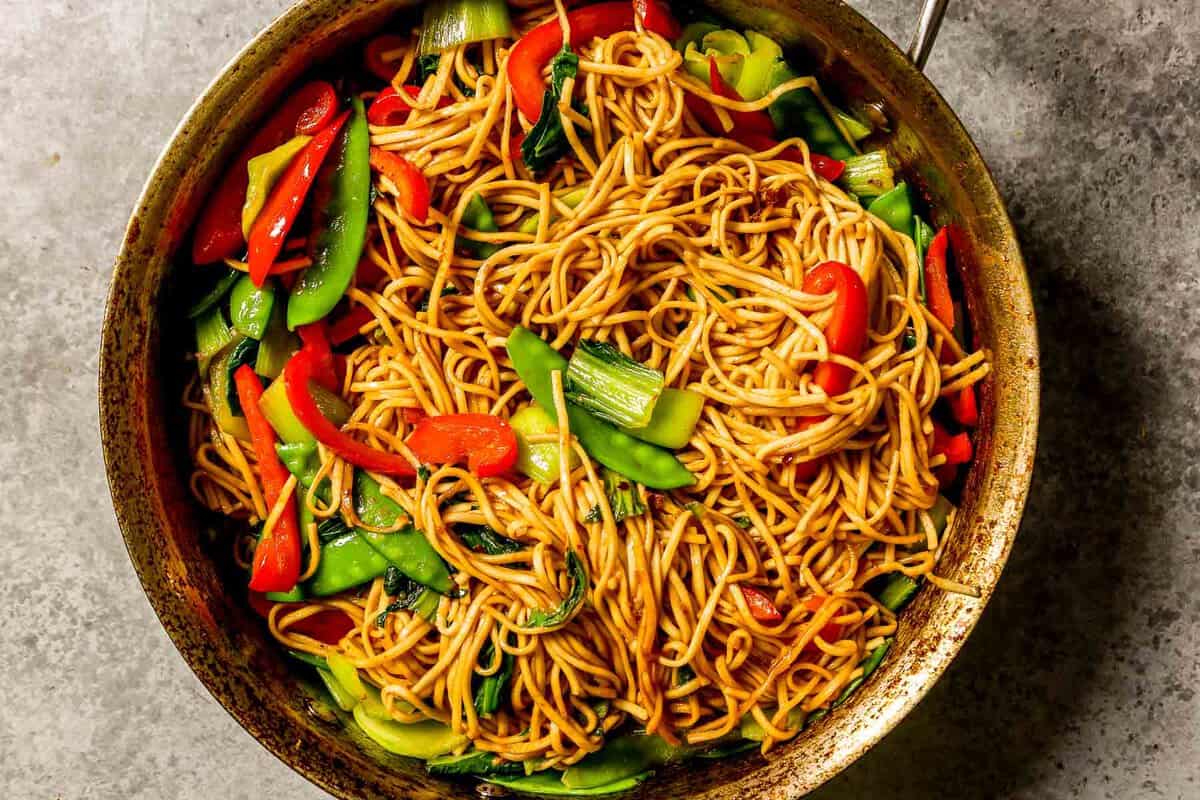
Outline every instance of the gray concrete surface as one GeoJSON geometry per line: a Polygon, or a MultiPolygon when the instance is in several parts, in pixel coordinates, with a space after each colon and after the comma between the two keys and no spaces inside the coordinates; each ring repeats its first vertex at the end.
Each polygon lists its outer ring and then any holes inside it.
{"type": "MultiPolygon", "coordinates": [[[[873,752],[815,796],[823,800],[851,798],[1200,798],[1200,702],[1196,697],[1200,643],[1200,286],[1200,80],[1200,25],[1191,2],[1053,0],[956,0],[928,69],[987,156],[1012,209],[1032,271],[1044,344],[1044,429],[1030,511],[999,592],[960,659],[917,711],[873,752]]],[[[316,798],[325,796],[266,753],[207,695],[161,632],[127,561],[108,501],[98,442],[95,395],[97,338],[111,263],[128,214],[155,156],[193,97],[245,40],[287,3],[227,0],[22,3],[0,0],[0,188],[0,291],[6,300],[0,316],[0,609],[0,792],[10,798],[316,798]]],[[[892,35],[906,36],[917,0],[862,0],[856,5],[892,35]]]]}

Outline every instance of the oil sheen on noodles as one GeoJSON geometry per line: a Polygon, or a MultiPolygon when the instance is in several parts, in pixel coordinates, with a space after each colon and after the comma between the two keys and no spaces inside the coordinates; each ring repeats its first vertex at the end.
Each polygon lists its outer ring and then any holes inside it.
{"type": "MultiPolygon", "coordinates": [[[[433,717],[466,734],[479,749],[548,767],[568,765],[603,746],[603,734],[630,720],[672,742],[705,743],[732,732],[748,712],[762,725],[764,751],[795,735],[788,711],[825,708],[858,675],[863,657],[896,629],[896,617],[863,590],[871,578],[897,570],[965,591],[931,575],[942,544],[928,511],[937,496],[930,413],[937,398],[979,381],[989,371],[986,352],[967,353],[919,301],[916,247],[803,164],[706,135],[684,107],[686,91],[731,110],[762,109],[785,90],[815,82],[802,78],[751,104],[726,101],[686,75],[670,42],[639,29],[582,45],[575,91],[589,113],[560,109],[574,154],[537,180],[511,155],[518,129],[505,69],[507,46],[488,42],[445,53],[405,125],[371,129],[372,144],[401,154],[428,176],[434,195],[428,224],[415,226],[400,212],[391,183],[380,176],[368,256],[387,276],[374,286],[354,285],[347,294],[375,317],[367,342],[351,353],[342,393],[355,408],[347,429],[376,447],[398,449],[408,429],[400,409],[418,407],[431,415],[473,411],[509,417],[530,401],[504,353],[507,334],[523,324],[560,349],[581,338],[606,340],[665,375],[668,386],[694,389],[708,398],[701,424],[680,458],[698,479],[694,487],[645,497],[652,512],[615,525],[596,465],[563,427],[549,436],[580,463],[550,488],[523,478],[476,478],[464,469],[444,465],[408,488],[376,475],[450,564],[462,596],[442,599],[435,624],[405,610],[374,623],[387,601],[379,578],[367,593],[275,607],[270,630],[285,647],[321,654],[336,649],[351,660],[400,722],[433,717]],[[801,292],[805,271],[832,258],[858,271],[871,297],[869,338],[860,361],[834,356],[857,374],[852,390],[832,400],[811,382],[812,367],[829,354],[822,332],[833,298],[801,292]],[[489,645],[516,660],[504,705],[487,720],[475,713],[471,681],[500,667],[478,662],[489,645]],[[563,625],[532,630],[524,625],[533,609],[553,608],[570,590],[566,554],[582,553],[589,578],[586,604],[563,625]],[[464,522],[485,524],[528,547],[521,553],[488,555],[466,549],[447,526],[464,522]],[[323,609],[341,609],[358,627],[333,648],[292,631],[292,625],[323,609]],[[755,621],[738,584],[770,585],[788,611],[777,625],[755,621]],[[467,232],[459,222],[473,192],[487,200],[502,232],[467,232]],[[455,252],[456,235],[506,245],[482,262],[455,252]],[[518,234],[519,222],[537,211],[536,231],[518,234]],[[824,421],[802,428],[797,418],[825,413],[824,421]],[[906,328],[925,346],[903,348],[906,328]],[[561,198],[582,189],[577,207],[561,198]],[[585,521],[599,505],[601,522],[585,521]]],[[[252,521],[267,518],[250,446],[217,431],[195,386],[189,390],[195,495],[213,510],[252,521]]],[[[353,521],[352,467],[322,448],[322,475],[332,479],[334,506],[303,497],[318,519],[340,513],[353,521]]],[[[560,12],[543,5],[518,12],[520,33],[560,12]]],[[[393,84],[416,84],[415,36],[393,84]]]]}

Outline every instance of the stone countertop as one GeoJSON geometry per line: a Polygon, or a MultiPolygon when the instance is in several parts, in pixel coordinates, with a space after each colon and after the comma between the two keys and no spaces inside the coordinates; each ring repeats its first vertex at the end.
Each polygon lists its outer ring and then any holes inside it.
{"type": "MultiPolygon", "coordinates": [[[[1200,23],[1190,2],[955,0],[927,71],[977,140],[1007,199],[1030,267],[1043,342],[1043,425],[1036,476],[1022,533],[994,600],[953,668],[899,729],[814,798],[1194,798],[1200,796],[1200,462],[1200,166],[1200,23]]],[[[0,219],[0,272],[7,302],[0,320],[0,410],[1,598],[9,618],[0,637],[0,786],[13,798],[320,798],[325,796],[258,746],[209,696],[173,649],[140,591],[115,526],[99,451],[95,394],[98,334],[111,266],[128,214],[155,157],[193,98],[232,54],[287,3],[228,0],[17,3],[0,0],[0,98],[1,184],[7,193],[0,219]]],[[[862,0],[855,5],[890,34],[907,38],[917,0],[862,0]]]]}

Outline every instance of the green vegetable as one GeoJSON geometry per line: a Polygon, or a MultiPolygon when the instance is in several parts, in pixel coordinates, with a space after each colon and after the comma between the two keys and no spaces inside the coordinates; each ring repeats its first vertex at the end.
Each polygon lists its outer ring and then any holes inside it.
{"type": "MultiPolygon", "coordinates": [[[[296,417],[287,398],[285,381],[276,379],[264,392],[260,402],[260,409],[282,441],[288,443],[303,443],[315,441],[312,435],[296,417]]],[[[309,388],[315,402],[325,417],[338,426],[343,425],[350,416],[351,410],[341,397],[313,383],[309,388]]]]}
{"type": "MultiPolygon", "coordinates": [[[[478,679],[478,685],[474,691],[474,705],[477,712],[481,717],[487,717],[494,713],[500,706],[503,692],[512,674],[515,660],[511,654],[502,652],[500,666],[496,673],[478,679]]],[[[480,663],[489,667],[495,662],[495,650],[490,640],[481,653],[480,658],[480,663]]]]}
{"type": "Polygon", "coordinates": [[[745,37],[735,31],[727,29],[717,29],[705,33],[698,43],[689,43],[683,47],[685,71],[709,85],[710,73],[709,62],[711,58],[716,61],[718,71],[727,84],[734,86],[738,83],[745,62],[751,53],[751,46],[745,37]]]}
{"type": "Polygon", "coordinates": [[[306,584],[306,590],[313,596],[328,596],[365,583],[384,574],[390,565],[390,561],[352,528],[346,532],[326,542],[321,545],[321,557],[315,573],[306,584]]]}
{"type": "Polygon", "coordinates": [[[312,187],[313,231],[310,237],[313,264],[303,271],[291,290],[287,310],[287,323],[289,329],[321,320],[335,307],[348,288],[359,262],[366,239],[371,181],[369,159],[369,133],[363,102],[357,95],[351,99],[351,113],[320,170],[312,187]]]}
{"type": "MultiPolygon", "coordinates": [[[[584,186],[569,191],[556,197],[571,209],[577,208],[587,194],[588,187],[584,186]]],[[[540,223],[540,212],[536,212],[523,219],[517,229],[520,234],[535,235],[540,223]]]]}
{"type": "Polygon", "coordinates": [[[387,615],[399,610],[411,610],[427,620],[432,621],[436,616],[441,597],[435,592],[415,582],[393,564],[388,567],[384,574],[384,583],[385,593],[393,599],[388,605],[376,618],[376,626],[384,627],[387,615]]]}
{"type": "MultiPolygon", "coordinates": [[[[855,155],[855,150],[845,139],[828,115],[816,96],[810,89],[800,88],[786,93],[773,102],[768,110],[780,139],[796,136],[804,138],[814,152],[844,161],[855,155]]],[[[779,60],[774,63],[769,81],[768,91],[798,76],[785,61],[779,60]]]]}
{"type": "Polygon", "coordinates": [[[483,552],[489,555],[496,555],[512,553],[524,549],[524,545],[501,535],[488,526],[469,523],[458,523],[452,527],[464,544],[473,550],[483,552]]]}
{"type": "Polygon", "coordinates": [[[218,305],[243,273],[226,267],[223,271],[211,270],[206,276],[210,278],[210,284],[198,300],[189,307],[187,314],[188,319],[196,319],[218,305]]]}
{"type": "MultiPolygon", "coordinates": [[[[499,228],[489,207],[480,194],[474,193],[468,202],[461,220],[464,227],[472,230],[484,232],[497,232],[499,228]]],[[[456,237],[456,246],[467,251],[476,258],[482,260],[488,258],[500,249],[500,245],[490,242],[486,242],[463,237],[456,237]]]]}
{"type": "Polygon", "coordinates": [[[934,504],[928,511],[936,533],[940,536],[945,530],[950,514],[956,510],[954,505],[945,497],[939,494],[936,499],[934,504]]]}
{"type": "Polygon", "coordinates": [[[234,341],[236,337],[235,332],[227,324],[220,306],[209,310],[195,320],[194,326],[201,374],[206,372],[211,359],[234,341]]]}
{"type": "Polygon", "coordinates": [[[329,692],[335,703],[344,711],[351,711],[358,703],[357,699],[350,695],[340,683],[327,668],[318,668],[317,674],[329,692]]]}
{"type": "MultiPolygon", "coordinates": [[[[256,357],[258,343],[250,338],[240,338],[223,353],[214,364],[220,364],[222,374],[220,382],[225,385],[225,392],[230,409],[236,415],[243,415],[233,375],[243,364],[252,364],[256,357]]],[[[218,380],[216,373],[210,370],[210,379],[213,383],[215,392],[218,380]]]]}
{"type": "Polygon", "coordinates": [[[894,174],[885,151],[878,150],[845,158],[845,169],[840,179],[841,184],[850,192],[863,198],[883,195],[894,187],[894,174]]]}
{"type": "MultiPolygon", "coordinates": [[[[575,77],[577,73],[578,58],[567,45],[551,60],[551,84],[544,94],[541,114],[521,145],[522,159],[532,172],[538,173],[546,170],[570,150],[570,144],[563,129],[561,117],[557,107],[558,102],[563,93],[563,84],[567,77],[575,77]]],[[[586,115],[586,106],[577,106],[577,110],[586,115]]]]}
{"type": "Polygon", "coordinates": [[[625,433],[647,442],[672,449],[678,449],[686,446],[694,431],[702,413],[705,400],[704,395],[685,389],[665,388],[655,405],[649,423],[641,429],[621,428],[625,433]]]}
{"type": "Polygon", "coordinates": [[[919,216],[914,216],[913,223],[914,233],[913,237],[920,267],[917,271],[919,288],[919,299],[925,303],[926,295],[924,267],[925,257],[931,242],[935,235],[934,229],[919,216]]]}
{"type": "Polygon", "coordinates": [[[325,658],[308,653],[290,649],[286,651],[289,656],[296,660],[314,667],[318,669],[328,669],[328,664],[325,658]]]}
{"type": "Polygon", "coordinates": [[[212,362],[204,389],[214,419],[219,429],[241,440],[250,441],[250,436],[248,426],[239,405],[235,406],[237,397],[231,374],[247,357],[252,358],[252,354],[242,345],[249,340],[240,338],[224,348],[212,362]]]}
{"type": "Polygon", "coordinates": [[[835,114],[836,118],[850,135],[855,142],[859,141],[871,135],[873,129],[856,117],[842,110],[838,109],[835,114]]]}
{"type": "MultiPolygon", "coordinates": [[[[669,489],[692,485],[695,477],[669,452],[634,438],[572,403],[567,403],[567,412],[571,431],[579,440],[586,451],[599,462],[650,488],[669,489]]],[[[528,329],[518,326],[510,333],[506,346],[514,367],[536,401],[548,411],[553,408],[551,373],[557,371],[565,373],[568,361],[528,329]]]]}
{"type": "Polygon", "coordinates": [[[549,610],[537,609],[532,611],[527,622],[523,627],[530,629],[553,628],[566,623],[581,605],[587,588],[588,576],[583,561],[573,549],[566,553],[566,565],[570,581],[570,589],[567,596],[557,608],[549,610]]]}
{"type": "Polygon", "coordinates": [[[248,275],[243,275],[235,284],[230,295],[230,317],[233,328],[243,335],[255,340],[262,339],[267,329],[272,313],[276,294],[274,284],[268,279],[262,288],[256,287],[248,275]]]}
{"type": "Polygon", "coordinates": [[[506,0],[432,0],[425,9],[418,49],[421,55],[440,53],[463,44],[512,36],[512,27],[506,0]]]}
{"type": "Polygon", "coordinates": [[[636,483],[609,468],[604,468],[603,473],[606,494],[614,517],[614,521],[618,523],[629,517],[639,516],[645,513],[647,509],[641,500],[636,483]]]}
{"type": "Polygon", "coordinates": [[[669,744],[659,736],[632,734],[618,737],[606,743],[602,750],[587,756],[563,772],[562,783],[571,789],[592,789],[636,776],[649,769],[681,758],[685,751],[669,744]]]}
{"type": "Polygon", "coordinates": [[[920,582],[900,572],[894,572],[887,576],[886,582],[877,596],[881,605],[895,613],[900,611],[913,598],[920,587],[920,582]]]}
{"type": "Polygon", "coordinates": [[[246,195],[241,214],[241,225],[244,238],[248,240],[252,226],[264,206],[271,191],[293,159],[311,140],[311,136],[300,135],[295,137],[274,149],[251,158],[247,165],[248,179],[246,195]]]}
{"type": "Polygon", "coordinates": [[[360,677],[357,669],[349,659],[339,653],[331,653],[326,659],[328,670],[347,694],[360,703],[368,697],[367,689],[360,677]]]}
{"type": "MultiPolygon", "coordinates": [[[[684,27],[680,37],[675,44],[675,49],[681,53],[685,52],[689,43],[698,47],[704,36],[719,29],[718,25],[707,22],[693,22],[684,27]]],[[[707,74],[703,77],[707,81],[707,74]]]]}
{"type": "Polygon", "coordinates": [[[899,182],[891,190],[880,196],[870,203],[866,210],[884,221],[894,230],[911,238],[914,234],[914,219],[908,187],[905,182],[899,182]]]}
{"type": "MultiPolygon", "coordinates": [[[[415,581],[442,594],[448,594],[453,587],[447,566],[421,531],[410,525],[394,533],[377,533],[360,529],[358,533],[409,577],[415,581]]],[[[370,528],[392,529],[406,513],[400,505],[382,493],[381,486],[361,469],[355,472],[355,511],[359,519],[370,528]]]]}
{"type": "Polygon", "coordinates": [[[744,61],[734,88],[743,99],[748,101],[760,99],[772,88],[771,80],[777,63],[783,59],[782,49],[774,40],[754,31],[747,31],[745,37],[750,46],[751,51],[744,61]]]}
{"type": "Polygon", "coordinates": [[[585,789],[573,789],[564,785],[557,772],[545,771],[522,777],[509,777],[489,776],[484,779],[489,783],[523,793],[562,796],[596,796],[627,791],[636,787],[651,776],[652,772],[645,772],[603,785],[585,789]]]}
{"type": "MultiPolygon", "coordinates": [[[[742,738],[757,742],[764,741],[766,734],[763,728],[752,714],[748,713],[741,718],[740,731],[742,738]]],[[[798,707],[794,707],[788,710],[786,728],[799,729],[805,725],[805,713],[798,707]]]]}
{"type": "Polygon", "coordinates": [[[440,756],[427,761],[426,768],[432,775],[524,775],[524,769],[522,763],[503,760],[492,753],[480,750],[470,750],[459,755],[440,756]]]}
{"type": "Polygon", "coordinates": [[[662,373],[639,363],[624,354],[610,343],[580,339],[569,362],[564,382],[564,388],[567,399],[598,417],[625,428],[645,428],[649,423],[656,403],[664,388],[665,379],[662,373]]]}
{"type": "Polygon", "coordinates": [[[399,755],[423,759],[429,759],[449,753],[468,744],[471,740],[463,734],[455,732],[443,723],[433,720],[425,720],[410,724],[403,724],[390,720],[379,719],[371,715],[361,702],[353,711],[355,721],[366,735],[387,751],[399,755]]]}
{"type": "Polygon", "coordinates": [[[298,584],[290,590],[286,592],[265,592],[266,599],[275,602],[290,603],[301,602],[306,598],[302,587],[298,584]]]}
{"type": "Polygon", "coordinates": [[[868,655],[861,664],[862,674],[858,677],[853,679],[833,703],[831,708],[836,708],[843,704],[849,698],[851,694],[863,684],[880,665],[893,640],[888,638],[868,655]]]}
{"type": "MultiPolygon", "coordinates": [[[[536,404],[532,404],[513,415],[509,422],[517,435],[518,449],[517,470],[539,482],[550,486],[559,479],[561,455],[558,442],[549,442],[534,444],[527,444],[526,437],[551,433],[557,430],[554,418],[544,409],[536,404]]],[[[573,470],[581,463],[575,451],[569,449],[568,469],[573,470]]]]}
{"type": "Polygon", "coordinates": [[[418,55],[417,62],[419,82],[423,85],[427,79],[438,71],[440,64],[440,54],[418,55]]]}
{"type": "Polygon", "coordinates": [[[751,740],[745,740],[743,741],[736,741],[698,752],[694,755],[699,758],[714,760],[728,757],[752,750],[758,749],[758,742],[751,740]]]}
{"type": "Polygon", "coordinates": [[[299,338],[287,330],[286,319],[286,302],[274,302],[272,306],[271,316],[259,344],[258,353],[254,368],[256,373],[266,378],[274,380],[280,376],[288,360],[300,348],[299,338]]]}
{"type": "Polygon", "coordinates": [[[315,440],[302,442],[282,443],[276,444],[276,452],[288,471],[295,475],[303,487],[307,488],[312,483],[312,475],[308,474],[305,481],[305,475],[310,469],[315,473],[315,467],[312,462],[317,450],[315,440]]]}

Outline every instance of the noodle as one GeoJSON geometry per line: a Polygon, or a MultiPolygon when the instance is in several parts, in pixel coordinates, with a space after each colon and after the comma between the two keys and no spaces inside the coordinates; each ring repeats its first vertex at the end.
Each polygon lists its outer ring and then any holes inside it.
{"type": "MultiPolygon", "coordinates": [[[[517,113],[505,68],[509,47],[499,41],[461,47],[443,56],[403,125],[371,128],[372,145],[401,154],[429,178],[434,199],[428,224],[418,226],[402,210],[390,181],[380,176],[366,258],[383,273],[377,284],[354,284],[346,296],[371,314],[364,342],[349,355],[343,392],[354,408],[346,429],[374,447],[408,455],[404,408],[430,415],[472,412],[510,417],[530,401],[503,348],[510,330],[525,325],[559,349],[583,338],[605,341],[707,399],[699,426],[679,458],[697,478],[695,486],[662,494],[637,487],[650,512],[617,523],[596,465],[568,429],[560,373],[553,374],[557,413],[561,474],[551,487],[515,476],[482,479],[457,466],[440,466],[410,487],[379,479],[455,572],[456,595],[442,597],[433,623],[408,610],[388,612],[382,577],[362,591],[272,609],[270,631],[285,647],[320,654],[332,648],[295,630],[301,621],[328,609],[349,616],[355,628],[334,648],[352,661],[400,722],[433,717],[466,734],[476,748],[543,767],[567,766],[602,747],[605,734],[630,720],[672,742],[715,742],[750,715],[764,731],[763,752],[797,734],[788,712],[825,708],[859,675],[865,654],[896,630],[896,617],[863,589],[871,578],[899,571],[951,591],[973,591],[932,574],[943,544],[928,512],[938,495],[930,413],[938,398],[979,382],[990,371],[987,352],[965,353],[920,300],[916,246],[814,172],[806,143],[795,138],[803,163],[705,134],[683,103],[689,91],[716,105],[719,114],[760,109],[797,85],[820,91],[811,78],[797,79],[750,103],[725,100],[679,69],[682,57],[661,37],[638,29],[583,44],[573,87],[587,114],[559,105],[573,156],[536,179],[510,151],[513,138],[532,123],[517,113]],[[804,274],[827,259],[845,262],[862,276],[871,298],[868,342],[859,360],[831,354],[823,334],[833,297],[803,292],[804,274]],[[466,203],[476,192],[489,204],[501,230],[468,236],[502,246],[482,262],[455,252],[466,203]],[[580,552],[588,575],[586,602],[563,624],[529,629],[529,613],[557,606],[571,589],[567,554],[580,552]],[[526,547],[518,553],[487,555],[467,549],[452,527],[464,523],[485,525],[526,547]],[[510,656],[515,666],[499,711],[481,718],[473,702],[476,684],[510,656]],[[830,398],[811,379],[816,363],[844,363],[855,375],[849,391],[830,398]],[[754,619],[739,585],[768,586],[785,617],[775,624],[754,619]],[[531,212],[540,215],[531,234],[516,229],[531,212]],[[586,191],[574,209],[562,197],[577,187],[586,191]],[[909,329],[924,346],[904,348],[909,329]],[[953,357],[939,364],[943,344],[953,357]]],[[[188,389],[196,500],[220,513],[273,525],[283,501],[266,509],[249,445],[219,434],[195,388],[188,389]]],[[[296,495],[319,520],[337,513],[359,526],[351,500],[352,468],[322,446],[320,479],[332,480],[332,508],[310,491],[296,495]]],[[[400,66],[393,85],[415,82],[415,44],[388,57],[400,66]]],[[[565,11],[556,2],[519,17],[521,30],[565,11]]],[[[309,550],[318,553],[316,528],[309,527],[309,550]]]]}

